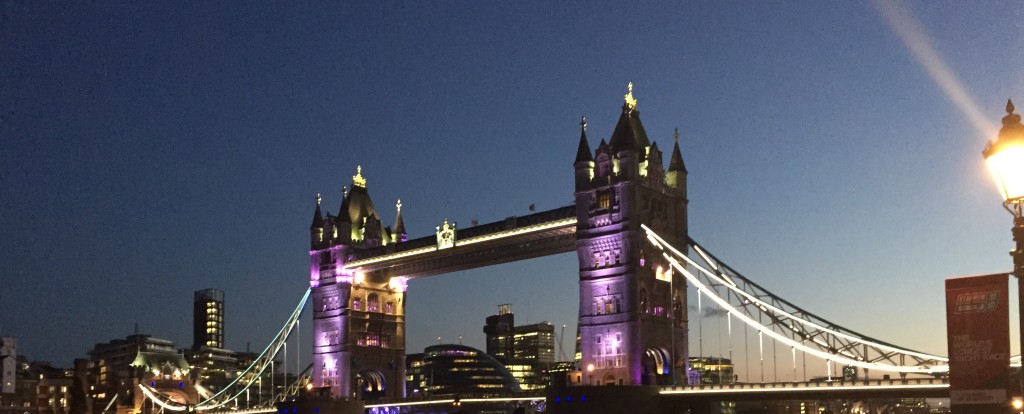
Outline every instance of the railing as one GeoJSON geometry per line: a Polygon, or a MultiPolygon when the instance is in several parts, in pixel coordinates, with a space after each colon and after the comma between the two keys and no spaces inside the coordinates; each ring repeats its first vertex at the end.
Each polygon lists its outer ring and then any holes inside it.
{"type": "Polygon", "coordinates": [[[523,391],[525,392],[482,394],[444,394],[398,399],[386,399],[369,401],[365,407],[368,409],[372,408],[393,407],[440,404],[451,404],[457,400],[463,403],[500,402],[525,401],[543,401],[546,397],[545,391],[523,391]]]}
{"type": "Polygon", "coordinates": [[[707,394],[737,392],[782,392],[806,390],[859,390],[882,389],[934,389],[949,388],[948,380],[941,378],[913,378],[909,379],[888,379],[844,380],[803,382],[753,383],[721,384],[706,384],[690,386],[671,386],[663,387],[659,392],[663,394],[707,394]]]}

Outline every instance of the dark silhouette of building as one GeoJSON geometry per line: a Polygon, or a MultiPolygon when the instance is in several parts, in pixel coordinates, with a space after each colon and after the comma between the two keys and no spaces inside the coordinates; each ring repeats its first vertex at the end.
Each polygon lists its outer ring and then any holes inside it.
{"type": "Polygon", "coordinates": [[[17,354],[16,339],[12,337],[0,337],[0,393],[7,394],[11,394],[15,392],[16,384],[16,366],[17,354]]]}
{"type": "Polygon", "coordinates": [[[482,351],[463,345],[448,344],[427,347],[422,354],[408,354],[406,371],[408,378],[406,385],[406,394],[411,397],[426,395],[452,394],[467,395],[518,392],[522,389],[510,372],[495,358],[482,351]]]}
{"type": "Polygon", "coordinates": [[[193,316],[193,344],[191,349],[184,350],[185,358],[193,368],[192,373],[194,383],[202,389],[212,391],[219,391],[228,385],[235,377],[239,369],[237,352],[225,349],[225,332],[224,328],[225,306],[224,292],[216,288],[194,291],[193,316]]]}
{"type": "Polygon", "coordinates": [[[200,349],[204,347],[219,348],[224,349],[224,292],[216,289],[207,289],[194,291],[193,322],[193,342],[192,349],[200,349]]]}
{"type": "Polygon", "coordinates": [[[89,376],[96,379],[95,385],[90,384],[90,397],[93,402],[93,408],[106,406],[116,394],[116,405],[110,409],[120,414],[142,411],[149,412],[149,405],[143,404],[145,397],[138,389],[138,384],[149,384],[159,391],[174,395],[181,401],[195,403],[198,397],[192,384],[191,369],[183,354],[179,352],[171,341],[152,337],[148,335],[133,334],[123,339],[116,339],[106,343],[96,344],[92,350],[88,352],[91,361],[89,365],[93,371],[89,376]]]}
{"type": "Polygon", "coordinates": [[[498,314],[487,317],[484,329],[488,352],[495,359],[503,363],[524,390],[545,389],[552,381],[548,371],[554,362],[554,326],[548,322],[519,326],[515,326],[514,314],[511,310],[511,304],[503,304],[499,306],[498,314]]]}
{"type": "Polygon", "coordinates": [[[514,341],[514,315],[511,311],[511,304],[503,304],[499,306],[498,314],[487,317],[484,332],[486,336],[486,352],[503,363],[507,363],[508,359],[512,357],[514,341]]]}

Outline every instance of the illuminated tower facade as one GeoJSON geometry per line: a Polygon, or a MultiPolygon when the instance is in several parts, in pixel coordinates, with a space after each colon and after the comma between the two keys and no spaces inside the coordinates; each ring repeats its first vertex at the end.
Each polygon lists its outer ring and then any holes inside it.
{"type": "Polygon", "coordinates": [[[336,216],[321,211],[319,194],[311,226],[310,273],[313,301],[313,321],[314,327],[312,380],[315,387],[329,388],[332,397],[368,399],[404,397],[405,365],[404,312],[406,287],[405,278],[374,274],[354,273],[344,268],[345,261],[357,252],[404,241],[406,237],[399,203],[394,231],[384,226],[367,190],[366,180],[361,176],[361,166],[353,178],[351,190],[343,191],[343,200],[336,216]]]}
{"type": "Polygon", "coordinates": [[[224,292],[217,289],[206,289],[194,292],[193,323],[193,349],[198,350],[206,347],[224,349],[224,292]]]}
{"type": "Polygon", "coordinates": [[[677,247],[688,245],[686,175],[676,133],[668,170],[664,170],[662,154],[656,143],[650,142],[640,119],[630,83],[620,116],[608,143],[602,140],[592,154],[586,134],[586,121],[581,122],[581,135],[577,155],[574,163],[577,217],[577,250],[579,262],[579,327],[582,355],[581,366],[584,383],[625,385],[666,384],[685,380],[687,361],[687,325],[686,284],[648,244],[641,226],[646,225],[677,247]]]}

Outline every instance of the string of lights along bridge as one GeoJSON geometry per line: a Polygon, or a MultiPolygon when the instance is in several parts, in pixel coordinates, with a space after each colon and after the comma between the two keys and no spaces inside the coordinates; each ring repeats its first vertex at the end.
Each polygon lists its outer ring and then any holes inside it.
{"type": "Polygon", "coordinates": [[[558,412],[556,406],[600,398],[590,393],[459,396],[407,396],[406,295],[411,279],[574,251],[579,261],[578,358],[563,380],[568,389],[610,385],[655,387],[665,398],[716,394],[814,393],[831,378],[860,379],[831,392],[863,392],[863,388],[933,396],[945,392],[949,358],[920,352],[862,334],[816,315],[767,290],[735,270],[688,235],[687,172],[676,131],[666,160],[659,144],[647,136],[630,83],[609,141],[601,140],[592,151],[585,117],[580,123],[578,150],[572,164],[575,185],[574,204],[461,229],[446,220],[439,222],[434,235],[409,239],[398,202],[393,225],[386,225],[371,198],[364,171],[358,167],[335,215],[325,214],[318,194],[310,228],[308,290],[262,353],[227,387],[198,399],[174,392],[175,384],[139,383],[143,397],[166,410],[270,412],[305,392],[332,401],[357,401],[370,412],[392,412],[418,405],[511,401],[558,412]],[[248,390],[258,386],[287,346],[306,306],[312,309],[312,361],[281,394],[268,400],[247,401],[248,390]],[[699,364],[743,360],[748,372],[725,373],[724,384],[743,383],[728,388],[701,386],[699,364]],[[808,367],[829,377],[824,382],[808,379],[808,367]],[[721,316],[707,319],[704,314],[717,312],[721,316]]]}

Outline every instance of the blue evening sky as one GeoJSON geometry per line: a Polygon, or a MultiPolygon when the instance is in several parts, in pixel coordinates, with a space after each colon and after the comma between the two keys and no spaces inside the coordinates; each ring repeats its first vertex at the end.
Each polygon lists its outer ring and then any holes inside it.
{"type": "MultiPolygon", "coordinates": [[[[227,297],[227,345],[235,350],[263,348],[308,285],[308,228],[317,192],[323,193],[324,208],[336,214],[342,190],[360,164],[377,208],[391,225],[398,197],[411,238],[428,235],[447,217],[465,227],[474,219],[484,222],[570,204],[579,117],[586,114],[591,147],[610,135],[629,81],[648,135],[666,149],[677,126],[689,175],[690,235],[739,271],[788,300],[846,327],[913,349],[946,354],[943,278],[1010,271],[1010,223],[979,154],[1003,114],[1007,97],[1024,101],[1024,10],[1018,2],[908,1],[872,2],[324,2],[314,6],[283,2],[109,3],[5,1],[0,10],[0,335],[18,337],[20,353],[66,365],[98,343],[130,335],[136,322],[142,332],[190,345],[192,291],[221,288],[227,297]],[[902,39],[923,39],[948,71],[944,85],[959,84],[969,98],[956,104],[902,39]],[[913,34],[900,36],[889,22],[913,34]]],[[[483,318],[510,302],[519,322],[566,323],[570,355],[577,310],[576,258],[569,254],[412,281],[409,294],[407,352],[442,341],[483,347],[483,318]]],[[[723,354],[715,339],[704,339],[705,355],[723,354]]],[[[703,320],[706,336],[720,325],[720,318],[703,320]]]]}

